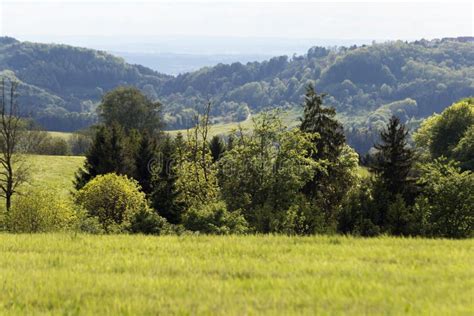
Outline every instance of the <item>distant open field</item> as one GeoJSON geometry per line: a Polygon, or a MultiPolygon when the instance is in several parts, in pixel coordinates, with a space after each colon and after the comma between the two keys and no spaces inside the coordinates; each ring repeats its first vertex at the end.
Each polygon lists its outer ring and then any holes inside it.
{"type": "Polygon", "coordinates": [[[70,132],[62,132],[50,131],[47,133],[51,136],[61,138],[65,140],[69,140],[74,133],[70,132]]]}
{"type": "Polygon", "coordinates": [[[422,315],[472,315],[474,311],[473,299],[474,272],[472,268],[474,240],[440,240],[384,238],[370,239],[339,237],[232,236],[227,237],[185,236],[148,237],[135,235],[103,236],[55,234],[39,235],[14,235],[0,234],[0,314],[35,315],[39,314],[94,315],[219,314],[223,315],[268,314],[346,314],[397,315],[401,314],[422,315]]]}
{"type": "MultiPolygon", "coordinates": [[[[236,130],[241,126],[245,130],[251,130],[252,126],[253,126],[252,119],[253,116],[249,116],[247,119],[241,122],[218,123],[210,126],[209,134],[211,138],[213,135],[224,135],[229,133],[234,130],[236,130]]],[[[292,109],[294,110],[286,111],[281,113],[281,119],[284,124],[289,127],[294,127],[297,125],[302,114],[299,109],[292,109]]],[[[183,129],[181,130],[175,130],[165,131],[174,137],[177,133],[181,133],[186,136],[187,130],[183,129]]]]}

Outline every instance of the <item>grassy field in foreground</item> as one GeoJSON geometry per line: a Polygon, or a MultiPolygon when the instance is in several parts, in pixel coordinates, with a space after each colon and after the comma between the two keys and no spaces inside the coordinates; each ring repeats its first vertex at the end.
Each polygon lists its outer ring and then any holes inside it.
{"type": "Polygon", "coordinates": [[[0,314],[79,314],[102,315],[129,314],[143,315],[158,314],[223,314],[228,315],[257,314],[393,314],[434,315],[473,314],[474,271],[472,267],[474,240],[440,240],[384,238],[364,239],[344,237],[313,237],[301,238],[277,236],[241,236],[219,237],[193,236],[175,237],[56,235],[14,235],[0,234],[0,314]]]}

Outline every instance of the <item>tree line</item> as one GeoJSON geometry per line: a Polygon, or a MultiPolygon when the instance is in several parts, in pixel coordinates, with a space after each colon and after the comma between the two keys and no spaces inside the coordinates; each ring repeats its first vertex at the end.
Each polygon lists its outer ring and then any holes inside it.
{"type": "MultiPolygon", "coordinates": [[[[162,105],[149,99],[136,88],[121,87],[106,94],[99,107],[100,124],[94,129],[93,141],[87,152],[85,164],[76,174],[73,204],[57,203],[62,212],[44,215],[52,227],[74,227],[85,232],[159,234],[196,232],[210,234],[279,233],[293,235],[330,234],[340,233],[367,236],[388,235],[463,238],[472,236],[474,195],[473,154],[474,98],[462,100],[440,113],[424,121],[414,137],[416,145],[409,144],[408,129],[398,117],[392,116],[381,132],[373,154],[365,158],[365,167],[359,164],[359,155],[347,144],[342,124],[337,120],[335,109],[324,105],[325,96],[316,92],[314,86],[307,85],[301,121],[297,128],[288,129],[283,123],[277,111],[265,111],[253,117],[251,130],[239,128],[226,135],[210,136],[212,103],[205,103],[188,132],[172,137],[163,132],[162,105]]],[[[26,231],[32,227],[23,214],[33,211],[27,202],[20,200],[19,205],[10,207],[6,228],[12,231],[26,231]]],[[[48,201],[42,192],[27,197],[37,196],[38,201],[48,201]]]]}
{"type": "Polygon", "coordinates": [[[209,137],[211,104],[206,104],[200,115],[195,117],[195,127],[173,138],[162,133],[159,111],[161,105],[143,98],[138,90],[122,88],[108,94],[99,108],[102,125],[88,154],[85,169],[77,174],[76,187],[79,191],[95,175],[113,173],[125,175],[137,181],[155,213],[171,224],[188,230],[208,233],[243,232],[304,234],[327,233],[347,233],[368,236],[379,234],[466,237],[471,235],[473,220],[472,200],[474,185],[472,170],[473,152],[471,130],[474,124],[473,99],[463,100],[423,123],[415,136],[417,147],[409,146],[408,128],[394,115],[380,134],[380,141],[375,146],[376,151],[366,162],[372,176],[361,178],[357,153],[347,145],[342,124],[337,121],[335,109],[323,105],[324,95],[317,93],[311,84],[306,91],[301,122],[298,128],[290,129],[283,125],[277,111],[264,112],[254,118],[251,130],[238,129],[228,135],[209,137]],[[440,198],[440,192],[446,195],[444,200],[440,198]]]}

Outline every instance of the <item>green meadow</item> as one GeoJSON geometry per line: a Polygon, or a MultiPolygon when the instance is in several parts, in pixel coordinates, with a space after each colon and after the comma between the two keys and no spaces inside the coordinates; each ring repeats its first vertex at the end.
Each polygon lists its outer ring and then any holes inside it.
{"type": "Polygon", "coordinates": [[[65,234],[12,235],[4,234],[0,236],[0,314],[35,315],[61,314],[66,315],[95,315],[218,314],[222,315],[293,314],[321,315],[346,314],[396,315],[400,314],[423,315],[472,315],[474,311],[473,301],[474,273],[472,268],[474,240],[436,240],[391,238],[385,237],[370,239],[322,236],[310,237],[260,236],[174,236],[148,237],[137,235],[101,236],[65,234]]]}
{"type": "Polygon", "coordinates": [[[26,164],[28,164],[30,176],[29,185],[36,186],[43,188],[49,188],[57,191],[61,194],[68,194],[73,188],[74,173],[84,164],[84,157],[72,156],[57,156],[35,155],[30,155],[26,156],[26,164]]]}
{"type": "MultiPolygon", "coordinates": [[[[251,315],[315,315],[400,315],[472,315],[474,311],[473,239],[460,240],[380,237],[376,238],[362,238],[338,236],[293,237],[268,235],[226,236],[185,235],[180,236],[106,235],[90,235],[71,232],[60,234],[15,234],[0,233],[0,315],[154,315],[158,314],[251,315]]],[[[71,191],[74,173],[83,163],[84,157],[28,156],[32,178],[31,185],[50,187],[63,195],[71,191]]]]}

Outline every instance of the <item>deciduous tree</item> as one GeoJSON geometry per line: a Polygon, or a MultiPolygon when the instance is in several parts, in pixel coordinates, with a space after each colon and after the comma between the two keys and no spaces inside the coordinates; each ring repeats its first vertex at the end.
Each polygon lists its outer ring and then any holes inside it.
{"type": "Polygon", "coordinates": [[[7,213],[11,210],[12,197],[17,191],[19,186],[28,180],[28,169],[23,158],[20,148],[21,140],[24,135],[25,129],[25,125],[20,116],[20,108],[17,99],[17,91],[18,83],[13,81],[9,81],[9,88],[3,78],[0,83],[1,94],[0,103],[0,171],[0,196],[5,197],[5,205],[7,213]]]}

